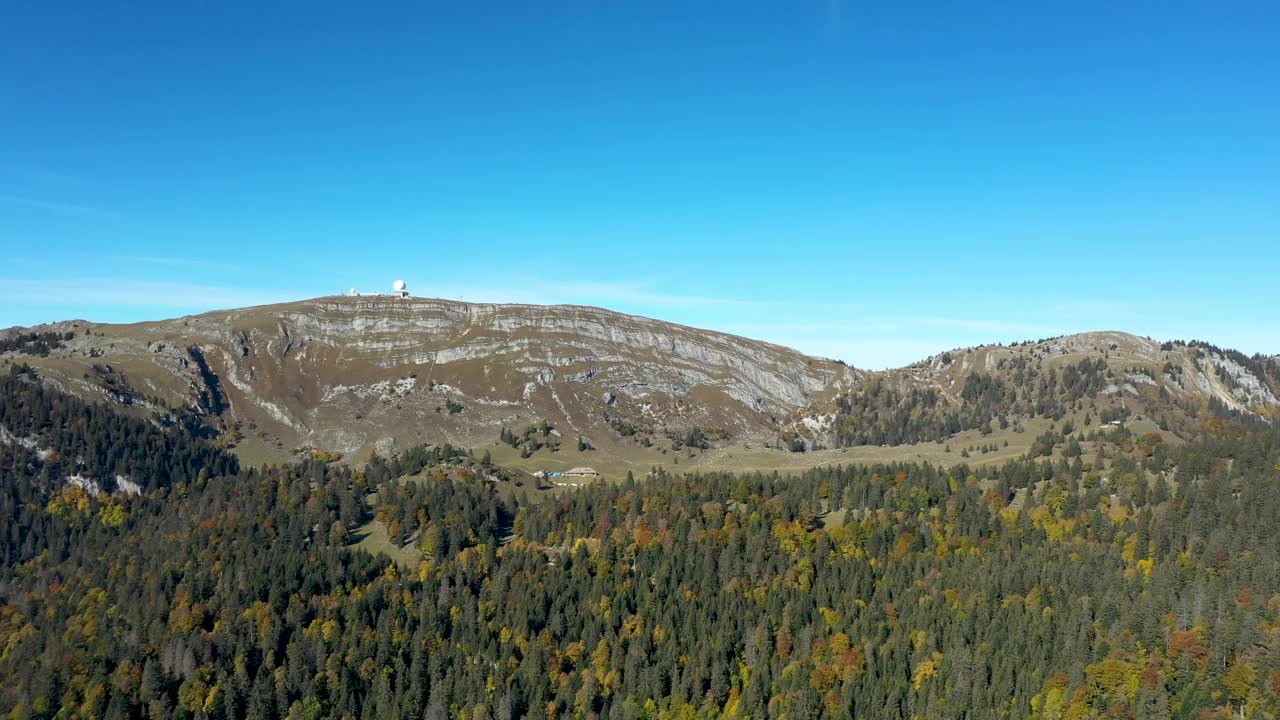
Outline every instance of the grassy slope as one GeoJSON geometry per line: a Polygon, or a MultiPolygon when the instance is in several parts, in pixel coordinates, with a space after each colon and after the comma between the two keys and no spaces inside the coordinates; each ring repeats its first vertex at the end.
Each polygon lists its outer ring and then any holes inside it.
{"type": "Polygon", "coordinates": [[[233,450],[243,466],[259,466],[271,464],[280,465],[298,462],[299,458],[286,450],[278,448],[258,437],[254,436],[245,438],[238,442],[233,450]]]}
{"type": "Polygon", "coordinates": [[[412,543],[403,547],[398,547],[391,542],[385,526],[381,521],[375,520],[357,529],[352,535],[354,542],[353,547],[373,555],[384,554],[401,567],[413,567],[421,560],[422,554],[412,543]]]}
{"type": "Polygon", "coordinates": [[[1049,421],[1037,419],[1024,422],[1024,432],[999,431],[985,437],[976,430],[959,433],[946,443],[923,443],[899,446],[867,446],[796,453],[762,447],[737,445],[696,452],[692,458],[687,451],[660,453],[659,448],[629,447],[581,452],[570,446],[555,452],[543,450],[528,458],[520,458],[518,451],[506,445],[496,444],[475,448],[477,456],[488,450],[496,464],[532,472],[541,469],[560,471],[582,465],[594,467],[609,480],[621,480],[629,470],[639,476],[655,465],[674,471],[771,471],[796,472],[822,465],[893,462],[901,461],[951,465],[966,462],[975,465],[1003,462],[1025,454],[1034,438],[1049,428],[1049,421]],[[964,447],[995,443],[997,451],[984,454],[975,452],[967,460],[959,454],[964,447]]]}
{"type": "MultiPolygon", "coordinates": [[[[531,472],[538,470],[561,471],[584,465],[595,468],[608,480],[621,480],[629,470],[639,477],[654,466],[662,466],[671,471],[796,472],[823,465],[919,462],[948,466],[964,463],[974,466],[1002,463],[1023,456],[1036,438],[1050,428],[1051,420],[1039,418],[1022,421],[1022,432],[1009,428],[984,436],[977,430],[964,431],[953,436],[944,443],[929,442],[897,446],[865,446],[798,453],[741,444],[695,452],[692,458],[687,451],[661,453],[658,447],[648,448],[635,446],[578,452],[569,442],[558,452],[542,450],[527,458],[520,458],[517,450],[499,443],[474,448],[477,456],[489,450],[495,464],[531,472]],[[968,459],[961,456],[963,448],[996,445],[996,451],[984,453],[973,451],[968,459]]],[[[1083,427],[1084,416],[1066,415],[1076,428],[1075,436],[1083,440],[1083,434],[1100,429],[1096,419],[1091,427],[1083,427]]],[[[1135,420],[1127,424],[1135,435],[1158,430],[1156,424],[1148,419],[1135,420]]],[[[1162,433],[1168,442],[1182,443],[1173,433],[1162,433]]],[[[1092,446],[1084,442],[1088,460],[1092,446]]]]}

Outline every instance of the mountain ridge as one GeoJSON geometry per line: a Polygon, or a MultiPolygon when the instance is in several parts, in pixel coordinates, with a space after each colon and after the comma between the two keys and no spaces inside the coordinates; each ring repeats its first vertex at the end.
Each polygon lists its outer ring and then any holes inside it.
{"type": "Polygon", "coordinates": [[[944,351],[902,368],[871,372],[765,341],[590,306],[474,303],[428,298],[329,296],[128,324],[104,324],[75,320],[1,331],[0,358],[34,364],[51,383],[85,397],[102,397],[142,413],[186,408],[234,442],[255,438],[277,449],[312,447],[359,455],[431,442],[476,447],[494,444],[548,462],[589,454],[553,454],[576,438],[579,451],[596,448],[633,466],[721,448],[804,450],[941,442],[969,430],[984,437],[1040,417],[1054,422],[1141,417],[1178,436],[1190,437],[1205,412],[1270,420],[1280,405],[1280,369],[1274,356],[1247,356],[1202,342],[1161,342],[1119,331],[1096,331],[1007,345],[981,345],[944,351]],[[522,432],[540,422],[549,427],[540,440],[522,432]]]}

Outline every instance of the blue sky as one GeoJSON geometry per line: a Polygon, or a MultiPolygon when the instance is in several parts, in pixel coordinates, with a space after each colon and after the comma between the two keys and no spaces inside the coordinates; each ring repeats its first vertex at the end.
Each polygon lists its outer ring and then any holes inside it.
{"type": "Polygon", "coordinates": [[[1270,2],[866,3],[835,0],[717,3],[652,2],[435,3],[371,10],[293,2],[262,11],[244,3],[20,4],[6,9],[0,41],[0,327],[74,317],[122,322],[384,286],[401,276],[417,294],[476,300],[585,303],[768,339],[870,368],[903,364],[951,347],[1095,329],[1121,329],[1157,337],[1202,338],[1250,352],[1280,351],[1280,6],[1270,2]]]}

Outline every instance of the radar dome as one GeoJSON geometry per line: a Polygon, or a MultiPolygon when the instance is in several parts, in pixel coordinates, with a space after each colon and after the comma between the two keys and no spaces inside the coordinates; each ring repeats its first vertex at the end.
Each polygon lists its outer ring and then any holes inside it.
{"type": "Polygon", "coordinates": [[[396,280],[393,284],[393,289],[398,292],[402,292],[406,290],[406,285],[405,281],[401,280],[396,280]]]}

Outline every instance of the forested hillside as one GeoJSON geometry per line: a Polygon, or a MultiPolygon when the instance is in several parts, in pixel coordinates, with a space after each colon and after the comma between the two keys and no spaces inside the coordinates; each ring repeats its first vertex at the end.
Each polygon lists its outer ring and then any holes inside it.
{"type": "Polygon", "coordinates": [[[1192,443],[1112,456],[1102,465],[1033,459],[980,468],[892,465],[819,468],[798,476],[666,473],[571,491],[513,492],[502,484],[438,473],[400,477],[455,457],[456,450],[420,450],[358,468],[315,459],[284,467],[241,469],[197,438],[166,441],[183,426],[146,430],[118,421],[153,452],[123,464],[88,453],[119,436],[99,406],[74,406],[22,369],[5,381],[3,420],[13,440],[0,448],[0,716],[14,718],[767,718],[1131,718],[1274,717],[1280,708],[1280,432],[1262,425],[1215,422],[1192,443]],[[140,495],[89,491],[63,480],[50,459],[84,454],[85,471],[156,473],[140,495]],[[352,548],[353,534],[377,512],[423,552],[420,564],[399,564],[352,548]]]}
{"type": "Polygon", "coordinates": [[[985,436],[1035,418],[1081,422],[1087,418],[1105,423],[1143,416],[1164,430],[1186,438],[1197,435],[1205,417],[1230,417],[1239,419],[1276,417],[1280,390],[1280,366],[1270,356],[1252,356],[1199,341],[1162,343],[1121,333],[1089,333],[1007,346],[984,346],[944,353],[908,367],[875,374],[838,393],[826,407],[807,411],[809,447],[829,441],[837,447],[941,442],[964,430],[979,430],[985,436]]]}

